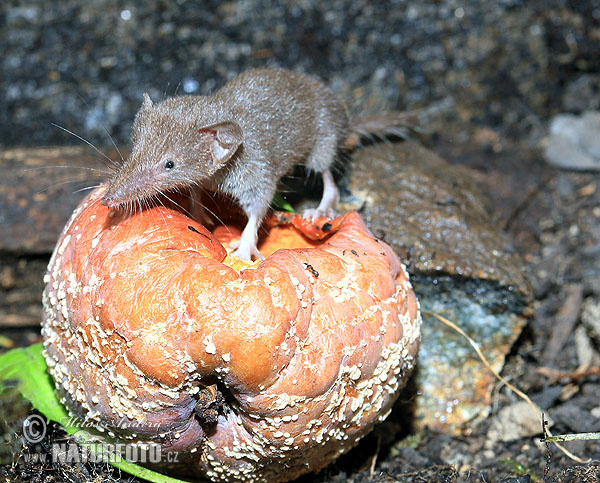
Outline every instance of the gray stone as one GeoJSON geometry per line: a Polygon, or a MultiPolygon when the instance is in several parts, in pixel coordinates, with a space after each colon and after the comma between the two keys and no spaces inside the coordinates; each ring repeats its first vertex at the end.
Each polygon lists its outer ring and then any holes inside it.
{"type": "Polygon", "coordinates": [[[600,138],[598,134],[600,130],[600,111],[589,111],[579,116],[568,114],[559,114],[551,120],[549,137],[545,140],[544,155],[546,161],[555,166],[562,168],[576,170],[600,170],[600,138]]]}

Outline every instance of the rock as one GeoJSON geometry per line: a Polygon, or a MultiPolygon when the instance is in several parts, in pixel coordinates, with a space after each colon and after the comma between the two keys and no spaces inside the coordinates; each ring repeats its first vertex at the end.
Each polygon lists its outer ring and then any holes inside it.
{"type": "Polygon", "coordinates": [[[587,333],[586,328],[582,326],[577,326],[574,331],[574,338],[579,364],[587,367],[600,365],[600,356],[594,347],[587,333]]]}
{"type": "Polygon", "coordinates": [[[561,394],[562,390],[562,386],[558,385],[548,387],[544,388],[541,392],[532,397],[533,402],[541,409],[545,410],[554,406],[554,405],[558,400],[561,394]]]}
{"type": "Polygon", "coordinates": [[[501,479],[498,483],[530,483],[531,479],[530,475],[520,475],[522,476],[512,477],[506,477],[501,479]]]}
{"type": "Polygon", "coordinates": [[[582,307],[581,320],[582,324],[587,330],[590,336],[597,344],[600,343],[600,300],[590,297],[588,297],[583,303],[582,307]]]}
{"type": "MultiPolygon", "coordinates": [[[[513,441],[522,438],[534,436],[542,433],[541,415],[536,413],[524,400],[519,402],[503,407],[493,419],[487,434],[487,438],[486,445],[491,446],[500,441],[505,442],[513,441]]],[[[555,423],[546,415],[544,415],[545,420],[548,421],[547,427],[552,427],[555,423]]]]}
{"type": "Polygon", "coordinates": [[[592,415],[591,412],[583,409],[577,404],[573,403],[566,403],[552,410],[551,414],[559,430],[564,431],[568,431],[576,433],[595,432],[600,431],[600,420],[592,415]]]}
{"type": "MultiPolygon", "coordinates": [[[[391,245],[407,263],[413,286],[418,295],[422,309],[438,313],[456,323],[475,339],[495,369],[500,372],[507,353],[518,336],[530,312],[531,288],[522,269],[523,264],[492,220],[486,200],[470,177],[458,167],[450,165],[433,153],[411,141],[390,145],[375,145],[361,149],[354,155],[350,186],[351,190],[364,204],[362,214],[373,233],[391,245]]],[[[466,431],[489,413],[490,395],[496,379],[484,366],[466,340],[434,318],[425,314],[417,380],[419,395],[416,400],[417,424],[435,428],[441,431],[466,431]]]]}
{"type": "Polygon", "coordinates": [[[554,117],[551,122],[549,137],[545,140],[544,155],[547,162],[558,167],[576,170],[600,170],[600,138],[597,134],[600,130],[600,111],[588,111],[579,116],[568,114],[561,114],[554,117]]]}

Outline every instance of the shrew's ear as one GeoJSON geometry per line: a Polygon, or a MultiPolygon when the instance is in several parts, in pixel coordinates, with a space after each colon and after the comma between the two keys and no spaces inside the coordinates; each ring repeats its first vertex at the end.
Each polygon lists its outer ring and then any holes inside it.
{"type": "Polygon", "coordinates": [[[213,162],[215,166],[224,164],[234,155],[243,140],[243,133],[241,127],[235,122],[229,121],[201,128],[197,131],[210,134],[210,150],[213,162]]]}
{"type": "Polygon", "coordinates": [[[143,95],[143,99],[142,110],[147,110],[153,107],[153,103],[148,93],[146,91],[143,95]]]}

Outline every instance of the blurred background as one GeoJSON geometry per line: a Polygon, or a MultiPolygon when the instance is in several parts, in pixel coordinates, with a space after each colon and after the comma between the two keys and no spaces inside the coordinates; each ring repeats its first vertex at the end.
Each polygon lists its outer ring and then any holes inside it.
{"type": "Polygon", "coordinates": [[[0,10],[0,70],[0,146],[73,144],[79,141],[51,125],[56,123],[101,146],[110,146],[107,131],[120,146],[128,143],[131,123],[146,90],[156,100],[172,94],[208,94],[245,68],[268,65],[291,68],[320,76],[347,99],[353,111],[389,108],[404,110],[428,109],[427,128],[432,144],[447,142],[466,144],[478,143],[499,152],[505,138],[538,143],[552,115],[563,111],[578,112],[600,106],[600,4],[595,1],[537,0],[497,0],[380,1],[354,0],[275,2],[263,0],[187,2],[183,1],[129,2],[67,0],[56,2],[34,1],[3,1],[0,10]]]}

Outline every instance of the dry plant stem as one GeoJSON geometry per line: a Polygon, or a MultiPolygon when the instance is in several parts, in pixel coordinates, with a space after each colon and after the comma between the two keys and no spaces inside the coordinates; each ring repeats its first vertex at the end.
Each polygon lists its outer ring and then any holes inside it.
{"type": "MultiPolygon", "coordinates": [[[[468,341],[484,364],[497,379],[503,383],[520,397],[528,403],[528,404],[536,413],[541,414],[542,410],[524,393],[506,380],[496,371],[492,368],[487,359],[479,348],[478,344],[457,325],[439,314],[426,310],[421,309],[421,313],[425,315],[430,315],[434,317],[463,336],[468,341]]],[[[546,440],[554,442],[559,449],[567,456],[576,462],[584,464],[589,463],[591,459],[584,460],[573,454],[561,445],[551,439],[553,436],[551,432],[547,428],[546,432],[551,437],[546,440]]],[[[568,441],[566,439],[558,441],[568,441]]]]}
{"type": "Polygon", "coordinates": [[[536,372],[548,378],[548,383],[553,384],[560,380],[566,380],[569,382],[580,383],[586,380],[587,378],[600,375],[600,366],[590,366],[589,362],[581,364],[575,371],[567,371],[546,367],[541,367],[536,370],[536,372]]]}
{"type": "Polygon", "coordinates": [[[374,474],[377,460],[380,449],[381,437],[377,436],[377,444],[375,453],[372,458],[370,466],[369,476],[372,478],[374,474]]]}
{"type": "Polygon", "coordinates": [[[581,440],[600,440],[600,433],[594,432],[586,433],[568,434],[552,436],[545,438],[540,441],[544,443],[549,442],[555,442],[553,443],[559,442],[581,440]]]}

